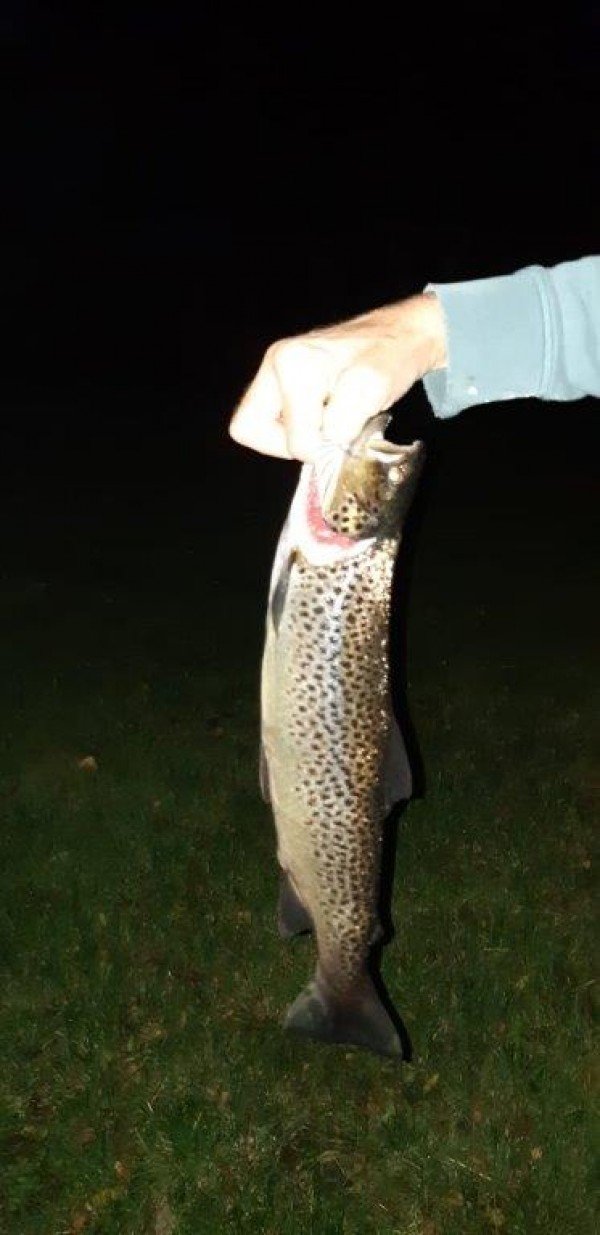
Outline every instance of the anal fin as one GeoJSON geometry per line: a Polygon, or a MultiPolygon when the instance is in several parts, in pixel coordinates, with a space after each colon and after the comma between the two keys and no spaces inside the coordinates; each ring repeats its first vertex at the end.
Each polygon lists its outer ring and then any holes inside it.
{"type": "Polygon", "coordinates": [[[386,815],[399,801],[410,799],[412,792],[412,774],[404,740],[395,716],[392,717],[383,771],[383,790],[384,808],[386,815]]]}
{"type": "Polygon", "coordinates": [[[280,876],[280,880],[277,919],[279,936],[285,939],[289,939],[299,934],[308,932],[314,929],[311,916],[298,895],[288,873],[282,870],[280,876]]]}

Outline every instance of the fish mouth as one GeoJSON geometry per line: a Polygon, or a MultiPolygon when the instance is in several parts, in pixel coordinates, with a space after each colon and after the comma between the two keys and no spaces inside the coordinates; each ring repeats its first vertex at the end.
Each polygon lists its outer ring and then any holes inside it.
{"type": "Polygon", "coordinates": [[[312,538],[319,544],[335,547],[342,550],[356,548],[357,540],[349,536],[337,532],[327,523],[322,512],[317,486],[316,477],[313,471],[310,477],[307,489],[306,502],[306,522],[312,538]]]}

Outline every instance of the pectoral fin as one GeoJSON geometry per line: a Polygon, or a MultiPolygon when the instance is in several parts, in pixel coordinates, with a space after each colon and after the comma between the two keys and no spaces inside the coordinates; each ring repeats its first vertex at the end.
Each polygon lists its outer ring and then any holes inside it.
{"type": "Polygon", "coordinates": [[[270,581],[268,610],[275,634],[278,633],[285,606],[290,575],[296,554],[292,538],[290,516],[284,523],[276,549],[270,581]]]}
{"type": "Polygon", "coordinates": [[[295,550],[291,550],[281,561],[280,569],[273,589],[270,601],[270,612],[275,632],[278,633],[285,606],[291,573],[296,556],[295,550]]]}

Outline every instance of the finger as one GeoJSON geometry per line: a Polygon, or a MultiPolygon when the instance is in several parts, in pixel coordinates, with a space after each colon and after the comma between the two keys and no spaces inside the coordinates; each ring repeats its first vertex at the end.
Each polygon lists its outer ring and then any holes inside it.
{"type": "Polygon", "coordinates": [[[291,458],[281,414],[281,390],[270,359],[266,358],[253,381],[245,392],[230,422],[229,433],[233,440],[256,451],[278,457],[291,458]]]}
{"type": "Polygon", "coordinates": [[[355,365],[342,373],[333,388],[323,416],[323,436],[332,441],[346,447],[356,438],[370,418],[389,406],[387,383],[384,377],[373,368],[355,365]]]}
{"type": "Polygon", "coordinates": [[[282,350],[275,360],[275,364],[282,396],[282,418],[289,451],[292,456],[303,461],[311,461],[320,448],[324,406],[328,393],[328,383],[329,377],[326,356],[319,350],[313,349],[305,344],[291,345],[282,350]]]}

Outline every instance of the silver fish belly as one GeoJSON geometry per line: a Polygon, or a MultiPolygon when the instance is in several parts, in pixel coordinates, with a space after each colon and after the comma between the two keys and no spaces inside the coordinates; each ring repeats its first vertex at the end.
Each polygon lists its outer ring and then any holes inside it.
{"type": "Polygon", "coordinates": [[[325,1040],[349,1042],[395,1057],[402,1053],[398,1033],[378,997],[367,970],[369,950],[378,930],[377,912],[383,821],[394,803],[411,795],[411,776],[405,749],[391,706],[388,661],[388,633],[392,576],[401,532],[399,525],[346,554],[311,553],[298,529],[298,509],[310,478],[306,466],[276,553],[271,586],[261,684],[262,722],[261,782],[265,798],[271,803],[277,835],[277,852],[283,880],[279,924],[282,935],[294,934],[294,929],[314,929],[319,957],[315,977],[286,1015],[285,1027],[325,1040]]]}

